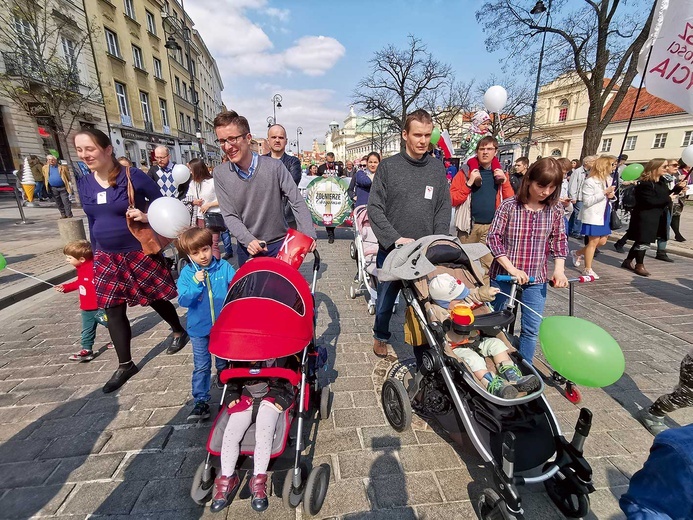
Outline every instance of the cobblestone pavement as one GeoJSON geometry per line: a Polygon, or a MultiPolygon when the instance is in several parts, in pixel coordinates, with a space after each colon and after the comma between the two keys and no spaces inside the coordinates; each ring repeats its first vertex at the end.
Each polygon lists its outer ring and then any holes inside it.
{"type": "MultiPolygon", "coordinates": [[[[106,349],[107,333],[99,329],[96,347],[100,354],[92,363],[72,364],[66,357],[78,347],[80,325],[77,297],[47,291],[0,312],[0,518],[102,518],[175,519],[260,517],[249,509],[247,487],[225,512],[214,515],[192,503],[188,495],[192,477],[203,456],[209,425],[189,425],[184,422],[190,407],[191,347],[171,356],[164,353],[169,332],[150,308],[132,308],[134,357],[142,371],[117,393],[105,396],[100,389],[116,367],[115,352],[106,349]]],[[[321,243],[323,262],[317,296],[319,341],[330,349],[330,369],[323,374],[335,393],[332,417],[313,425],[306,453],[313,465],[329,463],[332,469],[327,499],[318,518],[349,519],[474,519],[471,502],[489,482],[490,474],[466,439],[459,447],[438,436],[423,420],[415,419],[413,428],[399,434],[389,428],[379,405],[379,387],[390,360],[380,361],[371,352],[371,321],[364,299],[350,300],[347,291],[355,269],[348,253],[350,231],[338,230],[336,244],[321,243]]],[[[677,257],[674,265],[647,259],[652,278],[642,279],[617,267],[623,258],[606,245],[594,267],[603,280],[577,288],[576,314],[602,325],[616,337],[625,352],[627,373],[617,384],[605,389],[583,389],[583,405],[594,411],[594,424],[585,448],[598,490],[591,496],[592,512],[588,518],[622,519],[616,500],[627,488],[629,477],[643,465],[653,438],[630,415],[676,384],[679,362],[693,341],[693,284],[690,276],[693,260],[677,257]]],[[[561,519],[541,487],[522,490],[527,519],[561,519]]],[[[579,410],[555,389],[549,388],[546,394],[566,434],[570,435],[579,410]]],[[[270,509],[261,515],[267,519],[301,518],[301,513],[284,510],[279,497],[283,475],[277,474],[270,509]]],[[[547,314],[567,314],[567,291],[551,290],[547,314]]],[[[403,311],[399,310],[393,322],[395,354],[410,356],[401,332],[403,311]]],[[[672,413],[672,420],[681,425],[692,421],[693,409],[672,413]]]]}

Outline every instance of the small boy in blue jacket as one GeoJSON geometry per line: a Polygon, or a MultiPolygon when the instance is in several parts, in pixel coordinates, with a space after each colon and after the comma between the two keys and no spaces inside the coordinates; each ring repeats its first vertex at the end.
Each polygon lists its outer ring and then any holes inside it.
{"type": "MultiPolygon", "coordinates": [[[[211,379],[211,355],[209,351],[209,337],[212,326],[221,311],[230,283],[235,273],[234,269],[227,261],[214,258],[212,254],[213,234],[206,228],[191,228],[182,233],[178,239],[178,249],[188,256],[192,263],[187,265],[181,270],[177,283],[179,305],[188,308],[186,329],[192,344],[194,368],[192,375],[192,394],[195,402],[193,410],[187,418],[187,422],[196,422],[208,419],[211,415],[209,406],[211,379]]],[[[225,368],[226,360],[215,358],[217,373],[225,368]]]]}

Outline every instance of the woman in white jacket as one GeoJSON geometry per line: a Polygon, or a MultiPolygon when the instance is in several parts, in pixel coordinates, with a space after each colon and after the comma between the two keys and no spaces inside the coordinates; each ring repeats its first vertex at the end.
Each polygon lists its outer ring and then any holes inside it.
{"type": "Polygon", "coordinates": [[[615,166],[615,158],[608,156],[603,156],[597,159],[587,178],[583,183],[581,192],[582,208],[580,214],[580,218],[582,222],[582,234],[588,238],[587,244],[581,249],[571,252],[574,265],[579,268],[584,262],[584,275],[599,278],[592,268],[592,263],[596,248],[605,244],[611,232],[610,225],[611,206],[609,200],[615,197],[615,188],[612,184],[611,172],[615,166]]]}

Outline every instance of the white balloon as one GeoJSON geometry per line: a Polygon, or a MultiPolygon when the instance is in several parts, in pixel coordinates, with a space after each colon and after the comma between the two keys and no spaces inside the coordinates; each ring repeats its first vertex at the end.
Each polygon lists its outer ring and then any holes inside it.
{"type": "Polygon", "coordinates": [[[183,202],[173,197],[160,197],[152,202],[149,207],[147,214],[149,223],[154,231],[163,236],[172,239],[177,237],[190,226],[191,219],[189,211],[183,202]]]}
{"type": "Polygon", "coordinates": [[[682,161],[688,166],[693,166],[693,145],[690,145],[684,149],[681,154],[682,161]]]}
{"type": "Polygon", "coordinates": [[[503,109],[507,102],[507,91],[502,86],[494,85],[487,90],[484,95],[484,104],[489,113],[499,113],[503,109]]]}
{"type": "Polygon", "coordinates": [[[184,164],[175,164],[172,170],[173,181],[176,186],[180,185],[186,182],[190,179],[191,174],[189,168],[184,164]]]}

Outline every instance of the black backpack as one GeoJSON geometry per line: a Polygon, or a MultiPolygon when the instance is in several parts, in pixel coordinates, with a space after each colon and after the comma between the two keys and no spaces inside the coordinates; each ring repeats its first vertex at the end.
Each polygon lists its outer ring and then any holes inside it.
{"type": "Polygon", "coordinates": [[[628,186],[623,189],[621,195],[621,207],[627,211],[631,211],[635,208],[636,202],[635,191],[635,187],[633,184],[632,186],[628,186]]]}

